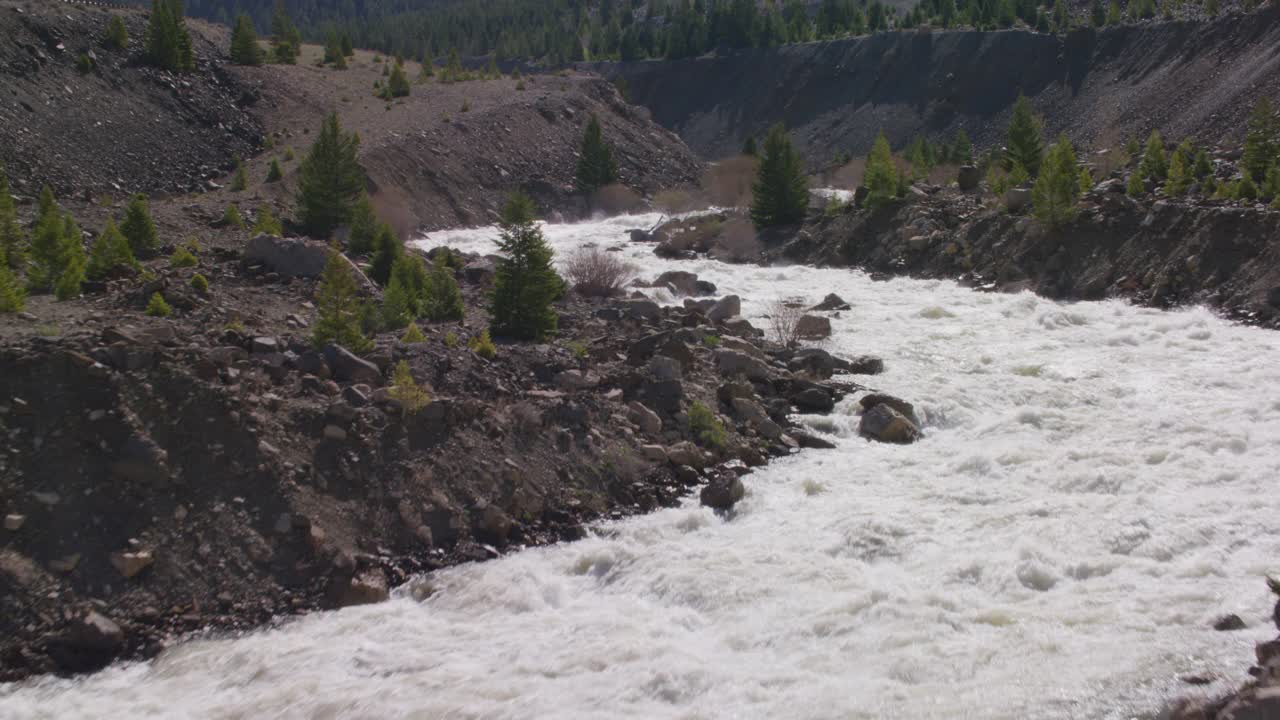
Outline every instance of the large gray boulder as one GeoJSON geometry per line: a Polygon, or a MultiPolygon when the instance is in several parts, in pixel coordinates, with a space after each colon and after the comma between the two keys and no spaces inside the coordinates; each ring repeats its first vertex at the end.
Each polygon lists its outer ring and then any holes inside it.
{"type": "Polygon", "coordinates": [[[373,386],[381,385],[382,376],[378,366],[355,355],[342,346],[330,344],[324,347],[322,353],[334,377],[340,381],[366,383],[373,386]]]}
{"type": "Polygon", "coordinates": [[[831,323],[829,318],[813,315],[804,315],[797,321],[795,332],[798,338],[808,340],[819,340],[829,338],[832,333],[831,323]]]}
{"type": "Polygon", "coordinates": [[[771,373],[768,365],[758,358],[741,352],[722,348],[716,351],[716,361],[721,375],[727,377],[741,376],[751,380],[764,381],[770,379],[771,373]]]}
{"type": "MultiPolygon", "coordinates": [[[[248,265],[259,264],[284,277],[303,277],[314,278],[320,276],[329,258],[330,247],[322,242],[299,238],[284,238],[272,235],[260,234],[249,241],[243,253],[243,259],[248,265]]],[[[371,291],[377,289],[360,269],[345,256],[340,254],[363,289],[371,291]]]]}
{"type": "Polygon", "coordinates": [[[700,501],[702,505],[726,512],[745,496],[745,487],[740,478],[734,473],[722,473],[713,478],[700,492],[700,501]]]}
{"type": "Polygon", "coordinates": [[[887,405],[879,404],[864,412],[859,427],[859,432],[862,436],[882,442],[898,444],[910,444],[919,439],[920,435],[919,429],[900,413],[887,405]]]}
{"type": "Polygon", "coordinates": [[[707,314],[708,320],[713,323],[720,323],[738,316],[741,312],[741,303],[740,298],[736,295],[729,295],[719,300],[711,309],[707,314]]]}
{"type": "Polygon", "coordinates": [[[977,167],[970,165],[965,165],[960,167],[958,171],[957,182],[960,190],[966,192],[976,190],[981,180],[981,173],[977,167]]]}

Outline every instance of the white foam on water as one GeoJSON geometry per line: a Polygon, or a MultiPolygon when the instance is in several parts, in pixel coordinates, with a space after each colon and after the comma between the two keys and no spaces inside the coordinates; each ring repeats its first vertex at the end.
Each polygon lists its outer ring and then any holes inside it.
{"type": "MultiPolygon", "coordinates": [[[[244,637],[183,643],[151,662],[121,665],[81,680],[41,679],[0,689],[0,718],[151,717],[182,718],[1119,718],[1141,717],[1180,692],[1210,692],[1242,680],[1253,642],[1273,635],[1263,574],[1280,569],[1275,479],[1280,473],[1280,335],[1230,324],[1200,308],[1163,313],[1118,302],[1063,304],[1028,295],[981,294],[941,281],[872,281],[860,271],[659,261],[648,244],[627,243],[626,231],[658,222],[650,215],[544,228],[560,253],[587,243],[619,248],[651,278],[666,269],[687,269],[742,297],[744,315],[756,321],[773,298],[838,293],[854,307],[833,318],[830,352],[884,357],[887,373],[862,380],[913,402],[929,420],[925,440],[905,448],[859,440],[852,397],[827,418],[808,421],[839,446],[782,459],[746,478],[749,493],[728,520],[690,503],[606,526],[586,540],[446,570],[431,577],[437,593],[421,603],[404,594],[388,603],[311,616],[244,637]],[[1213,632],[1210,622],[1225,612],[1238,612],[1251,626],[1237,633],[1213,632]],[[1224,679],[1204,691],[1179,684],[1179,675],[1208,672],[1224,679]]],[[[421,243],[493,253],[493,229],[436,232],[421,243]]]]}

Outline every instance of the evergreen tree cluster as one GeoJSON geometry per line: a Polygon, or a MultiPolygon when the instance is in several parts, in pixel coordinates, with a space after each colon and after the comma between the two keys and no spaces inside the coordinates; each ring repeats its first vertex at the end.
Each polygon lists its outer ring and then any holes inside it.
{"type": "Polygon", "coordinates": [[[783,125],[779,123],[773,126],[767,134],[759,160],[756,177],[752,187],[752,202],[750,213],[753,223],[759,228],[800,223],[804,219],[809,197],[807,180],[803,171],[803,165],[783,125]]]}
{"type": "Polygon", "coordinates": [[[252,66],[261,64],[263,59],[254,28],[251,20],[247,14],[241,14],[237,18],[232,32],[230,50],[231,61],[235,64],[252,66]]]}
{"type": "Polygon", "coordinates": [[[147,26],[145,47],[148,62],[163,69],[177,72],[194,70],[195,66],[192,42],[186,26],[182,0],[153,0],[147,26]]]}
{"type": "Polygon", "coordinates": [[[497,335],[529,340],[539,340],[554,332],[557,326],[557,314],[550,305],[565,292],[565,283],[551,266],[554,254],[535,221],[532,201],[518,192],[509,197],[501,213],[499,247],[504,257],[497,267],[490,309],[493,330],[497,335]]]}
{"type": "Polygon", "coordinates": [[[330,113],[323,122],[320,132],[299,169],[300,192],[298,198],[299,218],[304,232],[316,238],[328,238],[336,228],[347,223],[364,190],[365,180],[364,173],[358,161],[359,138],[357,134],[343,132],[336,113],[330,113]]]}
{"type": "Polygon", "coordinates": [[[602,187],[616,182],[618,178],[618,167],[613,157],[611,147],[604,141],[602,129],[598,117],[593,114],[589,119],[585,129],[575,176],[575,186],[580,192],[590,193],[602,187]]]}

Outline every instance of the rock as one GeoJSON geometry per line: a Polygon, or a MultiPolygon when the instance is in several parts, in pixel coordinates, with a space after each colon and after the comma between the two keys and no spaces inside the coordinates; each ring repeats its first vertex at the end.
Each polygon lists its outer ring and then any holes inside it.
{"type": "Polygon", "coordinates": [[[846,371],[852,374],[875,375],[884,372],[884,362],[879,358],[871,356],[860,356],[848,362],[848,368],[846,371]]]}
{"type": "Polygon", "coordinates": [[[1023,188],[1011,188],[1005,193],[1004,202],[1010,213],[1019,213],[1031,204],[1031,190],[1023,188]]]}
{"type": "Polygon", "coordinates": [[[878,404],[863,413],[859,428],[859,432],[862,436],[882,442],[900,444],[910,444],[919,439],[919,429],[899,412],[886,404],[878,404]]]}
{"type": "Polygon", "coordinates": [[[792,429],[789,434],[797,443],[801,448],[812,449],[835,449],[837,446],[833,443],[819,436],[806,432],[792,429]]]}
{"type": "Polygon", "coordinates": [[[738,316],[741,311],[741,303],[740,298],[736,295],[729,295],[719,300],[711,309],[707,314],[707,320],[714,324],[718,324],[730,319],[738,316]]]}
{"type": "Polygon", "coordinates": [[[113,553],[110,558],[112,564],[122,576],[128,579],[134,577],[153,564],[154,560],[151,551],[144,550],[136,552],[123,552],[113,553]]]}
{"type": "Polygon", "coordinates": [[[795,330],[797,338],[808,340],[819,340],[829,338],[832,332],[830,319],[825,317],[812,315],[804,315],[797,322],[795,330]]]}
{"type": "Polygon", "coordinates": [[[652,379],[644,382],[641,387],[641,395],[649,406],[663,413],[673,414],[679,411],[684,395],[684,388],[682,382],[678,380],[662,380],[652,379]]]}
{"type": "Polygon", "coordinates": [[[665,449],[660,445],[641,445],[640,450],[641,456],[648,461],[658,463],[664,463],[668,462],[668,457],[665,449]]]}
{"type": "Polygon", "coordinates": [[[768,416],[763,407],[758,403],[748,399],[739,397],[735,397],[731,399],[730,404],[736,416],[751,425],[756,426],[768,420],[768,416]]]}
{"type": "Polygon", "coordinates": [[[487,504],[481,512],[480,524],[479,528],[487,539],[500,545],[506,543],[513,526],[513,521],[501,508],[493,504],[487,504]]]}
{"type": "Polygon", "coordinates": [[[1269,687],[1251,688],[1242,692],[1224,708],[1218,714],[1216,720],[1280,720],[1280,687],[1269,687]]]}
{"type": "Polygon", "coordinates": [[[772,373],[768,365],[759,358],[734,350],[721,348],[716,351],[715,355],[720,374],[726,377],[734,377],[741,376],[751,380],[764,381],[770,379],[772,373]]]}
{"type": "Polygon", "coordinates": [[[728,404],[732,404],[732,400],[736,398],[749,399],[755,398],[755,392],[751,383],[743,381],[729,381],[721,384],[717,390],[717,398],[722,402],[728,404]]]}
{"type": "Polygon", "coordinates": [[[697,469],[704,467],[706,462],[704,453],[692,443],[685,441],[672,446],[667,449],[667,455],[669,460],[672,464],[688,466],[697,469]]]}
{"type": "Polygon", "coordinates": [[[813,377],[827,379],[833,375],[840,363],[829,353],[819,348],[805,348],[796,352],[788,363],[788,368],[794,372],[803,372],[813,377]]]}
{"type": "Polygon", "coordinates": [[[663,355],[654,355],[648,364],[648,372],[659,381],[679,380],[682,376],[682,368],[680,363],[676,360],[670,357],[663,355]]]}
{"type": "MultiPolygon", "coordinates": [[[[249,241],[245,248],[243,256],[245,263],[249,265],[261,265],[284,277],[319,277],[329,258],[329,246],[322,242],[295,238],[283,238],[276,236],[260,234],[249,241]]],[[[361,270],[342,255],[340,255],[348,264],[360,283],[367,288],[373,287],[361,270]]]]}
{"type": "Polygon", "coordinates": [[[850,310],[851,306],[839,296],[833,293],[826,295],[822,302],[809,309],[813,311],[822,311],[829,312],[850,310]]]}
{"type": "Polygon", "coordinates": [[[341,594],[338,600],[338,607],[349,607],[368,604],[373,604],[385,601],[389,598],[389,587],[383,571],[379,568],[370,568],[352,577],[347,586],[341,594]]]}
{"type": "Polygon", "coordinates": [[[325,426],[323,430],[323,437],[327,440],[337,442],[342,442],[346,440],[348,435],[346,430],[335,425],[330,424],[325,426]]]}
{"type": "Polygon", "coordinates": [[[1217,619],[1213,625],[1213,629],[1217,631],[1235,631],[1247,628],[1244,622],[1238,615],[1232,614],[1227,614],[1217,619]]]}
{"type": "Polygon", "coordinates": [[[274,337],[255,337],[252,341],[252,352],[256,354],[277,353],[282,349],[279,342],[274,337]]]}
{"type": "Polygon", "coordinates": [[[209,350],[206,356],[212,363],[219,367],[229,367],[237,362],[247,360],[249,354],[242,348],[233,346],[217,347],[209,350]]]}
{"type": "Polygon", "coordinates": [[[828,412],[834,408],[834,399],[831,393],[820,388],[813,387],[801,391],[791,396],[790,400],[796,407],[803,411],[828,412]]]}
{"type": "Polygon", "coordinates": [[[660,258],[669,259],[694,259],[697,257],[695,252],[686,248],[680,243],[668,239],[660,242],[654,249],[654,254],[660,258]]]}
{"type": "Polygon", "coordinates": [[[344,402],[353,409],[350,416],[346,419],[350,420],[354,415],[354,409],[365,407],[369,404],[370,398],[358,386],[348,386],[342,390],[341,397],[344,402]]]}
{"type": "Polygon", "coordinates": [[[778,441],[784,436],[784,432],[781,426],[772,420],[767,419],[757,425],[757,430],[761,436],[773,441],[778,441]]]}
{"type": "Polygon", "coordinates": [[[622,311],[624,317],[635,320],[656,320],[660,318],[661,314],[660,306],[655,301],[644,299],[631,299],[617,302],[615,306],[622,311]]]}
{"type": "Polygon", "coordinates": [[[117,478],[126,481],[159,485],[166,483],[170,476],[170,471],[167,465],[168,454],[150,438],[133,436],[124,441],[118,449],[116,459],[111,466],[112,473],[117,478]]]}
{"type": "Polygon", "coordinates": [[[496,274],[496,266],[494,262],[488,258],[482,258],[471,262],[464,266],[462,270],[462,274],[465,281],[470,284],[477,285],[488,285],[492,282],[496,274]]]}
{"type": "Polygon", "coordinates": [[[716,476],[700,491],[700,501],[702,505],[718,510],[725,511],[730,509],[745,496],[745,487],[740,478],[734,473],[724,473],[716,476]]]}
{"type": "Polygon", "coordinates": [[[381,384],[382,375],[377,365],[358,357],[342,346],[330,344],[324,347],[322,351],[328,366],[336,379],[349,382],[365,383],[375,386],[381,384]]]}
{"type": "Polygon", "coordinates": [[[556,375],[553,382],[557,388],[567,391],[577,391],[595,387],[596,383],[594,379],[578,370],[574,369],[561,372],[556,375]]]}
{"type": "Polygon", "coordinates": [[[629,232],[629,238],[631,242],[655,242],[656,240],[653,234],[642,229],[631,229],[629,232]]]}
{"type": "Polygon", "coordinates": [[[721,325],[725,333],[744,338],[751,337],[759,337],[763,336],[763,332],[752,326],[750,322],[743,318],[737,317],[724,321],[721,325]]]}
{"type": "Polygon", "coordinates": [[[653,283],[654,287],[668,286],[678,295],[693,295],[698,294],[698,276],[694,273],[683,271],[668,271],[661,274],[653,283]]]}
{"type": "Polygon", "coordinates": [[[981,180],[981,174],[976,166],[969,165],[962,165],[958,170],[957,181],[960,191],[967,192],[977,189],[981,180]]]}
{"type": "Polygon", "coordinates": [[[15,532],[21,529],[24,525],[26,520],[26,516],[19,514],[7,514],[4,519],[4,527],[6,530],[15,532]]]}
{"type": "Polygon", "coordinates": [[[124,646],[125,634],[121,627],[111,619],[95,610],[90,611],[70,621],[57,641],[54,655],[61,669],[72,672],[81,672],[97,669],[108,664],[124,646]]]}
{"type": "Polygon", "coordinates": [[[727,335],[720,338],[720,347],[725,349],[738,351],[752,356],[762,360],[766,359],[764,352],[756,345],[740,338],[731,335],[727,335]]]}
{"type": "Polygon", "coordinates": [[[628,420],[637,426],[646,435],[654,436],[661,432],[663,424],[660,416],[640,402],[634,401],[628,405],[628,420]]]}
{"type": "Polygon", "coordinates": [[[660,347],[657,351],[659,356],[671,359],[677,361],[681,369],[688,369],[692,367],[696,360],[692,350],[686,343],[676,338],[671,338],[660,347]]]}
{"type": "Polygon", "coordinates": [[[683,307],[690,310],[694,310],[704,315],[710,311],[714,306],[717,300],[709,298],[697,299],[687,298],[683,300],[683,307]]]}
{"type": "Polygon", "coordinates": [[[877,405],[884,404],[892,408],[905,417],[918,428],[921,424],[912,404],[893,396],[881,393],[871,393],[860,398],[860,404],[864,411],[869,410],[877,405]]]}

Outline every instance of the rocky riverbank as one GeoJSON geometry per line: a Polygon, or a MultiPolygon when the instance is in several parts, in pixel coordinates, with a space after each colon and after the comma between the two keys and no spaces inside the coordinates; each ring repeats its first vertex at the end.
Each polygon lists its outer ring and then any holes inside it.
{"type": "MultiPolygon", "coordinates": [[[[177,311],[169,320],[146,317],[141,310],[153,287],[136,292],[123,282],[62,310],[80,312],[58,327],[29,316],[6,321],[0,382],[0,501],[6,517],[0,548],[0,680],[16,680],[34,673],[89,671],[117,658],[146,657],[197,629],[248,629],[285,615],[376,601],[414,573],[499,555],[519,547],[580,537],[587,522],[670,505],[699,487],[703,503],[727,510],[743,493],[741,477],[774,456],[828,445],[787,421],[792,412],[825,412],[857,385],[832,380],[833,373],[878,370],[879,362],[852,364],[818,349],[792,350],[768,341],[739,314],[736,297],[717,298],[694,277],[685,307],[664,307],[641,297],[596,301],[571,294],[559,306],[561,332],[553,344],[500,344],[491,360],[468,350],[467,340],[482,329],[492,261],[474,256],[457,272],[469,310],[463,322],[424,327],[426,342],[405,343],[387,333],[365,358],[308,341],[315,283],[298,258],[325,251],[321,244],[262,237],[249,244],[250,253],[204,252],[193,269],[157,268],[155,281],[177,311]],[[424,410],[408,414],[394,397],[389,370],[403,360],[431,396],[424,410]],[[194,271],[212,279],[208,295],[185,289],[194,271]]],[[[664,277],[659,284],[684,287],[683,277],[664,277]]]]}

